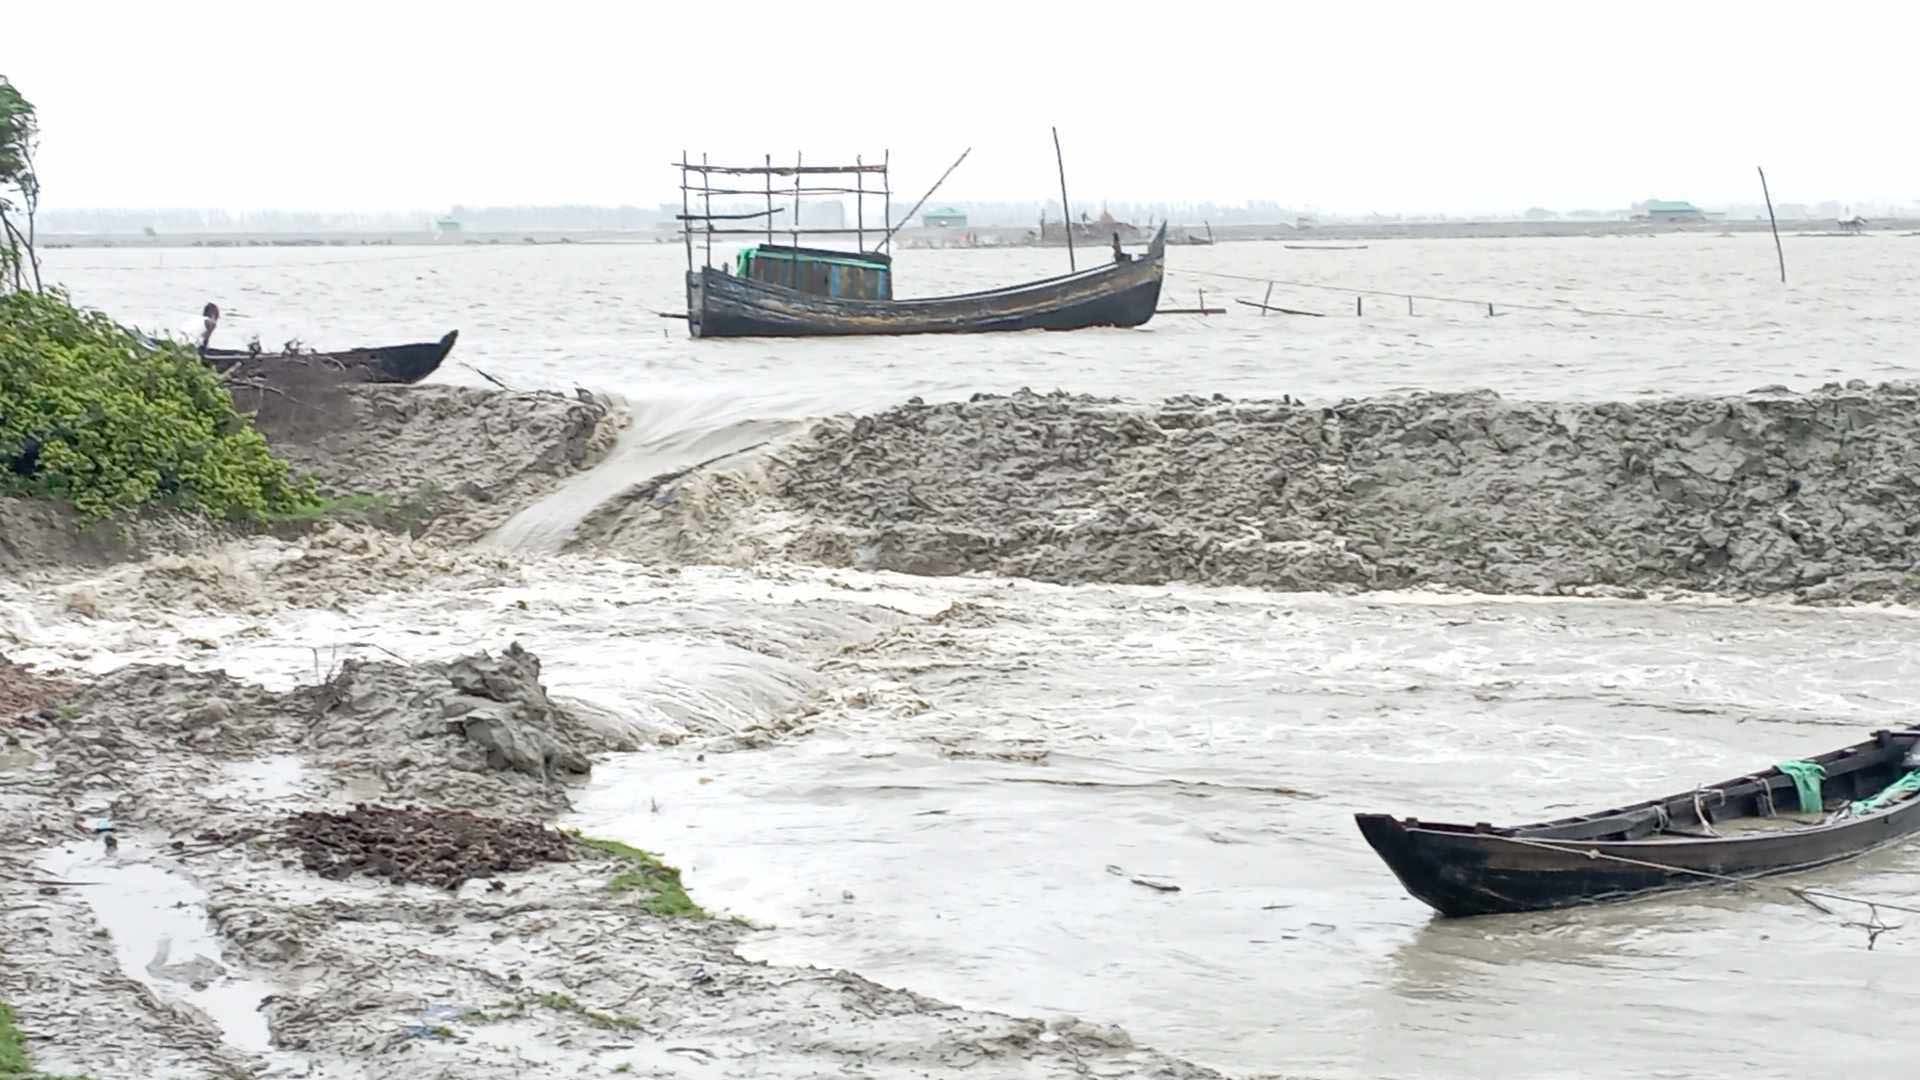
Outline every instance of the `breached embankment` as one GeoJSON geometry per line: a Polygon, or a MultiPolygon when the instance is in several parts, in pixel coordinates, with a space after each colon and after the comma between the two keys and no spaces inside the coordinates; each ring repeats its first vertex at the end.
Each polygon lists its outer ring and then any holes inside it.
{"type": "MultiPolygon", "coordinates": [[[[283,523],[279,531],[302,530],[334,519],[456,544],[474,541],[577,475],[593,469],[614,445],[627,415],[604,398],[429,384],[412,386],[353,386],[288,403],[262,396],[256,423],[277,454],[315,482],[331,505],[313,521],[283,523]]],[[[99,566],[155,554],[195,552],[247,531],[184,515],[152,513],[129,520],[89,523],[48,499],[0,498],[0,573],[64,566],[99,566]]]]}
{"type": "Polygon", "coordinates": [[[1730,397],[1681,397],[1610,403],[1509,401],[1487,392],[1353,400],[1330,406],[1185,397],[1150,405],[1062,394],[979,395],[967,403],[903,405],[868,417],[831,419],[752,458],[632,492],[586,520],[575,541],[641,557],[739,564],[768,559],[926,574],[985,572],[1060,582],[1199,583],[1290,590],[1349,590],[1450,587],[1492,593],[1622,595],[1678,590],[1816,601],[1916,598],[1920,523],[1920,384],[1853,384],[1800,395],[1778,388],[1730,397]]]}
{"type": "Polygon", "coordinates": [[[410,531],[453,544],[474,541],[576,474],[592,468],[612,449],[625,416],[607,400],[582,393],[575,396],[429,384],[416,386],[362,386],[349,389],[323,414],[263,410],[256,421],[276,451],[333,497],[374,496],[410,531]]]}
{"type": "Polygon", "coordinates": [[[211,672],[132,665],[95,680],[9,726],[0,765],[0,997],[14,1009],[35,1065],[46,1073],[167,1077],[305,1075],[344,1078],[738,1075],[916,1077],[954,1075],[1215,1077],[1219,1074],[1134,1046],[1120,1030],[1072,1020],[1036,1021],[951,1006],[839,971],[773,968],[737,954],[744,926],[700,912],[669,865],[621,844],[573,840],[550,827],[596,755],[635,748],[635,738],[547,696],[537,659],[517,646],[433,664],[347,663],[314,685],[279,694],[211,672]]]}

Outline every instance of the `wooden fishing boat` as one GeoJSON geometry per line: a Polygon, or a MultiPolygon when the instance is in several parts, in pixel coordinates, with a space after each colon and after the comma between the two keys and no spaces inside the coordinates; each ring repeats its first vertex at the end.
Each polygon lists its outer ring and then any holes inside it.
{"type": "MultiPolygon", "coordinates": [[[[1165,228],[1163,224],[1145,254],[1074,273],[981,292],[928,298],[892,299],[889,290],[867,289],[882,294],[871,298],[841,294],[875,273],[863,270],[843,253],[761,245],[755,252],[762,261],[777,253],[799,267],[799,286],[701,267],[688,273],[688,324],[694,337],[785,336],[958,333],[1034,330],[1072,330],[1098,326],[1132,327],[1147,323],[1155,312],[1164,274],[1165,228]],[[821,274],[815,269],[824,265],[847,273],[821,274]],[[817,287],[807,288],[810,279],[820,281],[817,287]]],[[[890,264],[876,264],[882,274],[890,272],[890,264]]]]}
{"type": "Polygon", "coordinates": [[[271,382],[275,366],[293,362],[337,372],[345,382],[406,384],[419,382],[435,372],[445,360],[456,342],[458,331],[454,329],[435,342],[369,347],[323,352],[279,352],[202,348],[200,356],[219,371],[240,378],[263,378],[271,382]]]}
{"type": "Polygon", "coordinates": [[[888,164],[818,165],[723,165],[680,161],[687,256],[686,317],[690,334],[698,338],[961,333],[1141,326],[1154,316],[1164,275],[1166,224],[1160,226],[1143,254],[1124,253],[1117,233],[1112,236],[1112,258],[1104,264],[1079,271],[1070,251],[1069,274],[966,294],[896,299],[890,239],[899,226],[891,211],[888,164]],[[839,221],[844,210],[837,197],[854,195],[854,227],[810,226],[802,222],[802,196],[834,196],[828,220],[839,221]],[[713,238],[738,235],[763,236],[763,241],[738,253],[732,265],[714,266],[713,238]],[[800,236],[847,235],[855,241],[853,251],[800,246],[800,236]],[[759,195],[765,199],[765,210],[714,209],[713,200],[759,195]],[[864,223],[864,199],[882,199],[882,221],[896,224],[875,228],[864,223]],[[792,207],[775,207],[775,177],[792,177],[792,207]],[[728,177],[762,177],[763,190],[726,186],[728,177]],[[777,230],[791,242],[775,243],[774,217],[790,211],[787,226],[777,230]],[[694,264],[694,236],[705,236],[704,264],[694,264]],[[741,228],[715,223],[765,218],[760,228],[741,228]],[[818,178],[836,175],[853,177],[836,185],[818,178]],[[696,193],[702,201],[699,213],[690,204],[696,193]],[[870,233],[877,240],[870,251],[865,242],[870,233]],[[880,187],[869,187],[869,177],[878,177],[880,187]]]}
{"type": "Polygon", "coordinates": [[[1708,886],[1809,869],[1851,858],[1920,832],[1920,731],[1879,731],[1869,740],[1800,762],[1792,762],[1662,798],[1573,817],[1509,827],[1428,822],[1379,814],[1356,814],[1358,829],[1412,895],[1449,917],[1528,911],[1613,901],[1669,890],[1708,886]]]}

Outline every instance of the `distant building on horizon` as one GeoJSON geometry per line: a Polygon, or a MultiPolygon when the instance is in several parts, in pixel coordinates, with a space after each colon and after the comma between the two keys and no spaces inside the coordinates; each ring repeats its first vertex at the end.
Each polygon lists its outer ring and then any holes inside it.
{"type": "Polygon", "coordinates": [[[1689,202],[1656,199],[1647,201],[1641,215],[1636,215],[1651,223],[1661,224],[1680,223],[1699,223],[1708,220],[1707,214],[1689,202]]]}
{"type": "Polygon", "coordinates": [[[965,213],[953,207],[945,207],[940,209],[927,211],[922,218],[923,226],[931,228],[944,228],[963,229],[967,227],[968,219],[965,213]]]}

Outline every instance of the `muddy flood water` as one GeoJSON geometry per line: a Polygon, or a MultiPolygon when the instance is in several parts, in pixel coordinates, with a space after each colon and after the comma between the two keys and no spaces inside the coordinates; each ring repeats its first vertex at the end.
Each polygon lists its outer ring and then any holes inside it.
{"type": "MultiPolygon", "coordinates": [[[[1166,303],[1227,302],[1229,316],[1157,318],[1146,330],[925,340],[690,343],[676,321],[681,249],[662,245],[279,250],[58,250],[46,261],[77,298],[149,328],[189,328],[209,298],[226,310],[221,339],[342,345],[462,334],[454,357],[516,387],[589,388],[621,396],[636,419],[608,461],[472,549],[374,593],[319,602],[260,591],[261,568],[291,550],[272,541],[221,551],[187,568],[125,567],[44,590],[0,582],[0,636],[14,660],[94,672],[137,661],[183,662],[286,688],[346,655],[434,658],[519,640],[542,656],[550,688],[682,742],[601,762],[569,823],[666,853],[701,902],[763,923],[745,951],[767,961],[837,967],[970,1007],[1122,1024],[1138,1042],[1238,1074],[1332,1077],[1791,1077],[1821,1067],[1890,1075],[1906,1057],[1898,1040],[1866,1037],[1865,1018],[1920,1010],[1920,927],[1878,938],[1779,891],[1707,892],[1571,912],[1447,921],[1407,895],[1352,826],[1356,810],[1470,821],[1534,820],[1687,788],[1911,722],[1920,708],[1920,621],[1904,608],[1807,609],[1729,602],[1502,599],[1425,592],[1352,596],[929,577],[787,567],[653,567],[556,547],[574,522],[623,485],[757,442],[822,415],[1029,387],[1149,398],[1184,393],[1329,399],[1410,388],[1492,388],[1511,397],[1596,399],[1920,375],[1920,238],[1786,239],[1792,286],[1780,287],[1766,237],[1372,242],[1364,252],[1293,252],[1271,243],[1173,250],[1166,303]],[[1329,311],[1327,319],[1264,319],[1229,302],[1266,289],[1194,270],[1401,293],[1354,316],[1352,293],[1277,286],[1274,302],[1329,311]],[[805,706],[809,716],[772,741],[740,737],[805,706]],[[1418,301],[1404,294],[1478,297],[1481,306],[1418,301]]],[[[1055,272],[1064,252],[902,252],[900,293],[931,293],[1055,272]]],[[[1837,892],[1910,904],[1920,895],[1920,845],[1803,876],[1837,892]]],[[[452,363],[442,379],[480,381],[452,363]]]]}

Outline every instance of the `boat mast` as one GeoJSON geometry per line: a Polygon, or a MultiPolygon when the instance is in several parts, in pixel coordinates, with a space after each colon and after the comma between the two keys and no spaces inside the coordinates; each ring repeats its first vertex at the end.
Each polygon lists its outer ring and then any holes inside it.
{"type": "Polygon", "coordinates": [[[1056,125],[1052,130],[1056,151],[1056,159],[1058,167],[1063,207],[1063,213],[1066,239],[1071,271],[1077,271],[1072,233],[1072,222],[1065,179],[1063,158],[1056,125]]]}
{"type": "Polygon", "coordinates": [[[703,212],[706,218],[706,233],[704,259],[706,266],[711,266],[712,240],[713,233],[711,199],[711,178],[705,168],[708,164],[708,156],[704,151],[702,156],[703,170],[702,174],[703,212]]]}
{"type": "Polygon", "coordinates": [[[681,225],[685,242],[687,270],[690,274],[692,269],[691,254],[691,220],[688,190],[688,157],[684,148],[681,166],[681,186],[683,197],[683,208],[681,225]]]}

